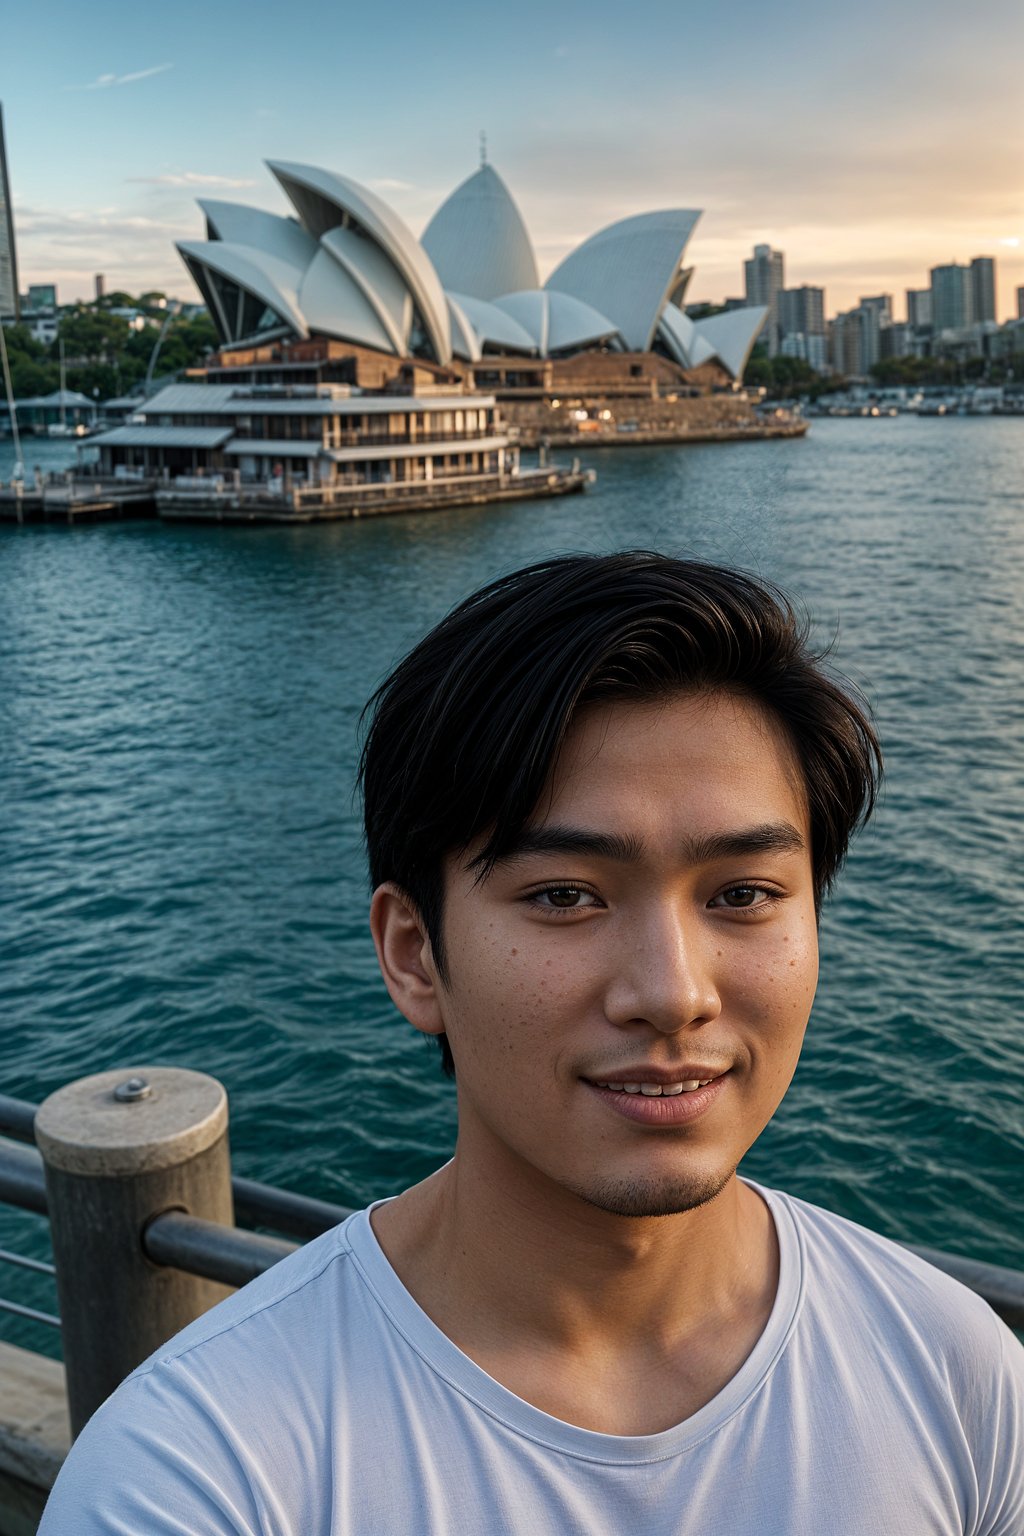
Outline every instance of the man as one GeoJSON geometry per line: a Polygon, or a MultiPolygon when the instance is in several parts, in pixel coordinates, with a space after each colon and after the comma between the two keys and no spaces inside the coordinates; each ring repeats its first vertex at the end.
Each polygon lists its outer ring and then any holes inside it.
{"type": "Polygon", "coordinates": [[[983,1301],[891,1243],[825,1211],[738,1179],[736,1167],[779,1104],[796,1066],[816,984],[818,909],[877,787],[878,745],[866,716],[818,664],[786,603],[763,585],[726,570],[641,553],[547,561],[493,584],[458,608],[409,655],[378,692],[362,765],[376,951],[390,996],[416,1029],[437,1037],[458,1090],[459,1136],[453,1161],[404,1195],[352,1217],[185,1330],[126,1382],[89,1425],[59,1481],[41,1528],[45,1535],[362,1536],[673,1533],[703,1536],[1019,1536],[1024,1530],[1024,1352],[983,1301]]]}

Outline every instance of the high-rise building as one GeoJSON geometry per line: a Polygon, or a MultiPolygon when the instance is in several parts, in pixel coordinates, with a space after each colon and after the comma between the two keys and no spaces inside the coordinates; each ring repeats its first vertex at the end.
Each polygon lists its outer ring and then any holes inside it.
{"type": "Polygon", "coordinates": [[[862,296],[859,300],[860,307],[877,315],[879,322],[892,322],[892,296],[887,294],[874,296],[866,297],[862,296]]]}
{"type": "Polygon", "coordinates": [[[996,320],[995,278],[995,263],[992,257],[979,256],[971,260],[970,273],[972,296],[973,324],[996,320]]]}
{"type": "Polygon", "coordinates": [[[780,338],[795,334],[824,336],[826,331],[824,314],[825,296],[823,289],[806,285],[800,287],[781,290],[778,296],[778,311],[780,338]]]}
{"type": "Polygon", "coordinates": [[[784,286],[784,253],[773,250],[767,243],[754,246],[753,257],[744,262],[745,292],[747,306],[767,306],[769,311],[765,324],[764,333],[768,342],[769,356],[778,354],[780,337],[778,306],[778,297],[784,286]]]}
{"type": "Polygon", "coordinates": [[[104,296],[105,292],[105,275],[101,273],[97,273],[94,278],[95,292],[95,299],[98,303],[104,296]]]}
{"type": "Polygon", "coordinates": [[[883,338],[891,324],[891,295],[881,295],[862,299],[856,308],[836,316],[829,326],[831,360],[836,371],[848,377],[866,377],[873,366],[884,357],[883,338]]]}
{"type": "Polygon", "coordinates": [[[862,298],[854,314],[859,317],[861,330],[862,372],[867,373],[873,365],[882,359],[882,332],[888,326],[891,313],[891,299],[885,295],[877,298],[862,298]]]}
{"type": "Polygon", "coordinates": [[[816,372],[825,373],[829,367],[828,340],[825,334],[810,334],[799,332],[790,332],[782,337],[780,347],[780,356],[806,361],[816,372]]]}
{"type": "Polygon", "coordinates": [[[1024,319],[1024,286],[1020,286],[1016,290],[1017,318],[1024,319]]]}
{"type": "Polygon", "coordinates": [[[13,213],[11,202],[3,123],[2,108],[0,104],[0,317],[19,317],[19,296],[13,213]]]}
{"type": "Polygon", "coordinates": [[[934,334],[939,335],[942,331],[962,329],[972,324],[974,319],[972,274],[969,267],[952,263],[931,269],[932,326],[934,334]]]}
{"type": "Polygon", "coordinates": [[[881,328],[880,336],[881,360],[915,355],[915,329],[910,323],[892,323],[881,328]]]}
{"type": "Polygon", "coordinates": [[[831,363],[836,372],[847,378],[857,378],[866,376],[869,364],[865,355],[864,312],[860,307],[837,315],[829,324],[829,339],[831,363]]]}
{"type": "Polygon", "coordinates": [[[27,297],[27,307],[35,311],[46,309],[57,309],[57,288],[55,284],[35,284],[29,286],[27,297]]]}
{"type": "Polygon", "coordinates": [[[912,290],[906,291],[907,324],[916,330],[928,328],[932,323],[932,298],[930,289],[912,290]]]}

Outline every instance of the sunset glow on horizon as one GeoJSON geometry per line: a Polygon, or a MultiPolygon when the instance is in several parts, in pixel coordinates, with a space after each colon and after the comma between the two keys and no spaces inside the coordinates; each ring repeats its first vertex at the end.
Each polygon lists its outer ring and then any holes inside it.
{"type": "Polygon", "coordinates": [[[871,294],[890,293],[902,319],[905,289],[928,287],[930,267],[983,255],[996,258],[998,319],[1016,315],[1015,289],[1024,283],[1024,103],[1018,63],[1024,49],[1024,7],[1002,0],[970,13],[946,0],[908,0],[896,14],[874,0],[847,14],[797,0],[774,7],[648,4],[631,9],[571,1],[555,9],[528,0],[505,13],[499,35],[477,5],[457,4],[432,12],[405,2],[348,15],[318,0],[263,26],[236,0],[213,7],[183,0],[155,42],[151,16],[121,0],[102,0],[87,10],[60,0],[39,67],[38,24],[26,10],[6,18],[3,101],[21,285],[56,282],[62,302],[92,297],[94,273],[104,272],[108,291],[156,289],[196,297],[173,243],[204,234],[196,197],[209,195],[287,211],[263,160],[278,157],[328,166],[376,190],[418,235],[442,199],[477,167],[479,129],[487,130],[490,158],[518,201],[535,243],[542,279],[575,244],[612,220],[664,206],[704,210],[686,255],[696,269],[687,300],[716,302],[743,294],[742,262],[760,242],[786,253],[785,285],[821,285],[830,315],[871,294]]]}

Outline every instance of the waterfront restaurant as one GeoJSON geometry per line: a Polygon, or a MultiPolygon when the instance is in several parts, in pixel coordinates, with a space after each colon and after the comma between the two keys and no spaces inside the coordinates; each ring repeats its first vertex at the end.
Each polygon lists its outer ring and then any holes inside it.
{"type": "Polygon", "coordinates": [[[269,484],[314,488],[450,481],[462,477],[502,477],[518,470],[518,455],[498,419],[494,396],[454,394],[429,396],[364,395],[346,385],[227,385],[179,384],[166,387],[140,407],[128,422],[92,439],[99,452],[99,473],[105,477],[144,477],[163,481],[207,477],[237,486],[269,484]]]}

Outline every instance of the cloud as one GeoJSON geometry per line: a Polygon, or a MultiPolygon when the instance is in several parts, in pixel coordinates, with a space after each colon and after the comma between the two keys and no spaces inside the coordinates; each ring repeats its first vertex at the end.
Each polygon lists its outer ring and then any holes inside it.
{"type": "Polygon", "coordinates": [[[19,240],[19,266],[47,281],[55,280],[85,293],[91,290],[91,273],[106,272],[110,286],[124,287],[134,292],[158,286],[180,292],[191,286],[174,250],[174,241],[189,232],[180,220],[154,218],[119,209],[87,209],[65,210],[16,204],[14,210],[19,240]]]}
{"type": "Polygon", "coordinates": [[[105,73],[100,75],[93,81],[82,86],[71,88],[87,90],[102,90],[121,86],[158,75],[173,68],[173,64],[168,62],[142,70],[119,75],[112,73],[105,73]]]}
{"type": "Polygon", "coordinates": [[[403,193],[416,191],[415,186],[411,183],[398,179],[384,177],[369,180],[368,185],[374,190],[382,192],[403,193]]]}
{"type": "Polygon", "coordinates": [[[235,189],[250,188],[256,184],[253,179],[235,178],[220,175],[188,171],[177,173],[169,173],[161,175],[124,178],[128,183],[173,187],[177,188],[198,186],[204,188],[215,187],[235,189]]]}

